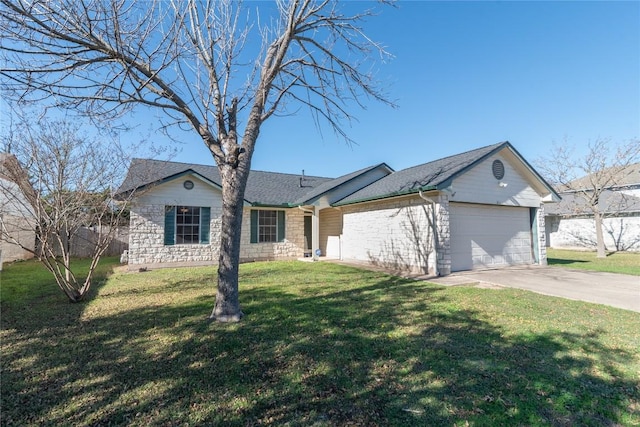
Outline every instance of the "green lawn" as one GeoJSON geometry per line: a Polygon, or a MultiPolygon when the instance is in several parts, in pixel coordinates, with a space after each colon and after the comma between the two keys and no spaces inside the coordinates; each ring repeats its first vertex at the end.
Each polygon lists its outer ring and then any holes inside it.
{"type": "MultiPolygon", "coordinates": [[[[28,306],[31,299],[46,299],[50,304],[55,304],[64,294],[56,285],[53,276],[37,260],[26,261],[20,261],[5,265],[7,272],[0,271],[0,282],[1,286],[0,299],[1,303],[14,303],[18,306],[28,306]]],[[[117,261],[117,257],[105,257],[94,273],[92,283],[99,283],[105,280],[117,261]]],[[[71,268],[78,278],[85,278],[90,266],[90,259],[76,259],[71,261],[71,268]]]]}
{"type": "Polygon", "coordinates": [[[597,258],[595,251],[580,251],[566,250],[547,248],[548,264],[554,266],[558,266],[570,268],[637,275],[640,275],[640,253],[628,252],[619,252],[609,253],[606,258],[597,258]]]}
{"type": "Polygon", "coordinates": [[[168,269],[139,273],[115,273],[97,288],[88,303],[70,304],[63,295],[42,291],[55,285],[39,278],[37,288],[24,274],[20,280],[24,287],[34,287],[33,293],[22,293],[16,286],[5,287],[28,263],[10,265],[2,272],[1,363],[2,424],[19,426],[64,425],[194,426],[199,425],[249,426],[266,425],[313,426],[357,425],[369,426],[640,425],[640,313],[539,295],[514,289],[449,288],[328,263],[274,262],[241,265],[241,299],[246,318],[238,324],[206,323],[214,299],[213,268],[168,269]]]}

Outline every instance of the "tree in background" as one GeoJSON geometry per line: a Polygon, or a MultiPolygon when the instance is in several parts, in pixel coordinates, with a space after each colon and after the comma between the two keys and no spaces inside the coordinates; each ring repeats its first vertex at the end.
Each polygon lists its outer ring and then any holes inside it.
{"type": "MultiPolygon", "coordinates": [[[[161,126],[187,125],[197,133],[214,158],[222,180],[222,223],[216,301],[210,318],[222,321],[237,321],[243,316],[238,299],[238,275],[243,199],[252,157],[262,124],[277,113],[288,114],[288,108],[308,107],[317,122],[324,121],[339,135],[349,140],[343,124],[353,118],[348,109],[353,104],[362,107],[365,97],[389,103],[378,89],[371,68],[371,62],[388,56],[383,48],[365,35],[360,25],[372,12],[343,13],[337,1],[300,0],[253,3],[251,9],[234,0],[175,0],[171,1],[77,0],[43,1],[1,0],[0,22],[6,68],[0,73],[6,79],[5,90],[18,99],[46,97],[65,107],[83,111],[94,117],[118,118],[134,107],[142,105],[161,111],[165,119],[161,126]]],[[[351,3],[348,8],[360,7],[363,3],[351,3]]]]}
{"type": "Polygon", "coordinates": [[[597,257],[606,257],[606,249],[604,241],[603,218],[623,212],[636,200],[622,191],[611,190],[623,190],[628,183],[628,176],[635,172],[634,165],[640,161],[640,141],[636,139],[625,143],[615,144],[606,139],[599,139],[589,143],[583,155],[576,154],[576,148],[567,144],[554,146],[548,156],[541,157],[536,163],[538,169],[555,187],[557,191],[566,195],[564,203],[570,204],[569,209],[576,214],[588,214],[593,215],[596,239],[597,257]]]}
{"type": "Polygon", "coordinates": [[[94,271],[101,257],[115,236],[121,218],[128,210],[127,200],[114,201],[112,195],[126,167],[127,159],[114,139],[106,143],[105,138],[91,137],[81,134],[78,124],[73,124],[68,121],[31,117],[16,124],[4,137],[4,147],[12,152],[4,157],[0,189],[6,202],[0,209],[22,217],[23,221],[8,221],[9,215],[0,217],[0,238],[14,244],[31,253],[54,275],[57,284],[71,302],[78,302],[86,296],[90,288],[94,271]],[[71,266],[72,242],[83,238],[82,230],[92,230],[89,273],[83,277],[78,277],[71,266]],[[14,238],[16,231],[27,231],[36,236],[36,247],[14,238]],[[17,223],[24,230],[16,230],[17,223]]]}

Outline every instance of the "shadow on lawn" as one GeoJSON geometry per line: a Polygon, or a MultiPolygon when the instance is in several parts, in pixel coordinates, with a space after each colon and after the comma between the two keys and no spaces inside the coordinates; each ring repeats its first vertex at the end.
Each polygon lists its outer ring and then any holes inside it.
{"type": "Polygon", "coordinates": [[[547,261],[548,265],[566,265],[575,264],[586,263],[589,261],[581,260],[570,259],[554,258],[547,258],[547,261]]]}
{"type": "Polygon", "coordinates": [[[479,319],[478,312],[454,310],[440,287],[392,278],[350,290],[324,290],[317,285],[302,285],[296,294],[273,287],[255,287],[240,291],[247,319],[236,325],[207,324],[204,319],[213,305],[210,297],[200,297],[177,306],[135,308],[107,318],[81,319],[81,306],[69,305],[66,313],[36,322],[16,320],[3,326],[2,395],[3,425],[314,425],[452,425],[466,421],[480,425],[617,425],[628,411],[629,399],[638,399],[637,383],[623,379],[614,364],[632,360],[634,355],[601,346],[597,334],[552,333],[505,336],[500,329],[479,319]]]}

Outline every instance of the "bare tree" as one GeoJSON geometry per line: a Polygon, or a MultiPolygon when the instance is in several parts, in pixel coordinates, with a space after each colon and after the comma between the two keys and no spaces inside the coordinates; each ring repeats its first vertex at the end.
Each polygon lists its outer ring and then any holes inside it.
{"type": "MultiPolygon", "coordinates": [[[[611,239],[613,243],[613,247],[615,251],[627,251],[632,250],[636,247],[640,247],[640,233],[634,232],[634,230],[630,224],[630,221],[625,221],[626,218],[621,217],[608,221],[608,223],[604,224],[604,229],[611,239]]],[[[636,210],[640,210],[640,198],[634,197],[629,197],[630,206],[636,210]]]]}
{"type": "Polygon", "coordinates": [[[348,109],[353,104],[361,106],[366,97],[387,103],[370,71],[370,61],[387,57],[383,48],[366,36],[361,28],[361,21],[372,15],[371,11],[344,14],[336,1],[293,0],[254,4],[252,10],[233,0],[184,0],[154,1],[98,0],[23,1],[0,0],[5,68],[0,73],[9,81],[4,86],[17,98],[40,96],[54,99],[60,105],[81,109],[94,116],[117,117],[137,105],[149,106],[164,112],[163,126],[187,124],[198,134],[213,156],[222,180],[223,213],[216,302],[210,318],[222,321],[238,321],[242,316],[238,295],[238,273],[243,197],[255,146],[262,124],[276,113],[287,113],[290,105],[309,107],[317,122],[326,121],[335,132],[348,140],[344,125],[353,118],[348,109]]]}
{"type": "Polygon", "coordinates": [[[110,143],[80,134],[79,123],[73,124],[68,121],[33,117],[18,123],[5,136],[4,147],[10,147],[11,155],[4,156],[0,186],[4,202],[0,208],[6,215],[0,215],[0,239],[10,242],[33,254],[54,275],[57,285],[73,303],[83,299],[89,291],[94,271],[101,257],[115,236],[121,217],[128,207],[127,200],[115,202],[111,195],[126,166],[126,157],[119,151],[116,142],[110,143]],[[92,251],[88,274],[80,278],[73,269],[71,257],[72,245],[82,228],[92,227],[93,232],[92,251]],[[14,237],[21,231],[34,235],[37,242],[35,246],[14,237]]]}
{"type": "Polygon", "coordinates": [[[549,179],[559,192],[565,194],[564,198],[573,214],[588,214],[593,216],[596,234],[597,257],[606,257],[603,229],[603,221],[607,216],[616,215],[628,208],[636,200],[622,191],[627,183],[627,178],[634,170],[632,166],[640,160],[640,140],[634,140],[617,145],[606,139],[599,139],[589,143],[584,155],[575,154],[576,148],[567,144],[556,145],[549,155],[537,160],[537,168],[549,179]]]}

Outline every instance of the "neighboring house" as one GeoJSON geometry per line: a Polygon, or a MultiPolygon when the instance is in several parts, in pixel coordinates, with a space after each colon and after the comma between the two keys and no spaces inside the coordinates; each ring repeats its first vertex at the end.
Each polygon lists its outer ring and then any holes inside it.
{"type": "MultiPolygon", "coordinates": [[[[603,218],[603,234],[606,250],[625,251],[640,251],[640,163],[636,163],[625,169],[615,186],[610,187],[603,191],[599,201],[599,208],[603,218]]],[[[545,207],[547,243],[549,247],[560,248],[581,248],[596,249],[596,241],[595,222],[593,213],[579,191],[560,192],[562,202],[545,207]]],[[[572,184],[572,188],[589,187],[587,176],[572,184]]]]}
{"type": "Polygon", "coordinates": [[[17,260],[33,258],[33,252],[23,249],[20,245],[31,250],[35,250],[36,239],[34,223],[35,219],[31,206],[15,181],[16,176],[24,177],[26,181],[26,175],[13,155],[5,153],[0,153],[0,269],[3,262],[9,262],[17,260]]]}
{"type": "MultiPolygon", "coordinates": [[[[523,264],[546,263],[543,202],[560,200],[556,193],[507,141],[396,172],[384,163],[366,168],[335,179],[256,171],[250,173],[245,196],[241,254],[241,261],[296,258],[319,253],[323,256],[350,261],[373,263],[401,271],[447,274],[452,271],[523,264]]],[[[220,231],[221,198],[220,182],[217,167],[137,159],[132,164],[119,192],[140,191],[132,203],[128,262],[131,268],[161,264],[175,265],[217,262],[220,231]]]]}

